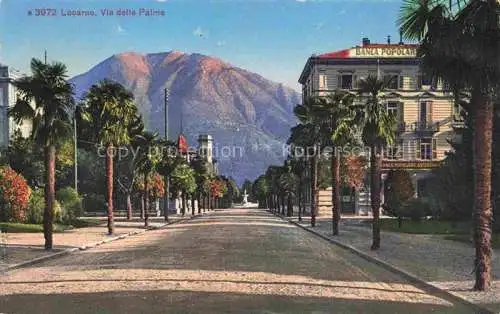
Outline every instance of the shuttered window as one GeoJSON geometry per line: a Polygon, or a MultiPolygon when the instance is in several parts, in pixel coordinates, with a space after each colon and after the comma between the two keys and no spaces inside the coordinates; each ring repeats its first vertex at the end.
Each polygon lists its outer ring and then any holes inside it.
{"type": "Polygon", "coordinates": [[[320,74],[319,77],[319,88],[320,90],[324,90],[328,89],[327,76],[326,74],[320,74]]]}
{"type": "Polygon", "coordinates": [[[437,159],[437,140],[438,139],[434,138],[432,140],[432,157],[433,159],[437,159]]]}

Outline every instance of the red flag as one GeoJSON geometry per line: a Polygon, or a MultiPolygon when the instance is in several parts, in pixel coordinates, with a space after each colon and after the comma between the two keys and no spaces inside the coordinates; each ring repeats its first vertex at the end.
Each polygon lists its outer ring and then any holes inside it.
{"type": "Polygon", "coordinates": [[[182,153],[187,153],[188,149],[188,145],[187,141],[183,135],[179,135],[178,140],[178,150],[182,153]]]}

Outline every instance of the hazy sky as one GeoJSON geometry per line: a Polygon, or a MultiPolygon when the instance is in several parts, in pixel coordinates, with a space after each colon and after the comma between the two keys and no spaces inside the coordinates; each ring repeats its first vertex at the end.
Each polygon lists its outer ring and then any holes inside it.
{"type": "Polygon", "coordinates": [[[323,0],[182,0],[90,1],[0,0],[0,62],[27,72],[31,56],[43,58],[43,50],[47,50],[49,60],[61,61],[67,63],[71,76],[84,72],[113,54],[128,51],[147,53],[177,50],[189,53],[200,53],[218,57],[234,65],[260,74],[267,78],[300,90],[297,80],[308,57],[314,53],[324,53],[353,46],[361,42],[362,37],[368,37],[374,42],[385,42],[388,34],[392,35],[393,41],[399,40],[395,21],[402,1],[351,0],[347,1],[323,0]],[[107,8],[115,12],[119,9],[135,9],[138,13],[140,8],[164,10],[166,16],[102,16],[100,10],[107,8]],[[71,9],[94,10],[98,16],[76,17],[62,16],[62,11],[71,9]],[[57,16],[36,16],[36,9],[53,9],[57,16]]]}

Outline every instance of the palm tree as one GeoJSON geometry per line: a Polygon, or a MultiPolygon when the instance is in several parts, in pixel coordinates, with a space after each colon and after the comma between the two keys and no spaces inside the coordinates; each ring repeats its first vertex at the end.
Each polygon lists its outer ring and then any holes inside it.
{"type": "Polygon", "coordinates": [[[381,153],[384,146],[393,144],[395,140],[395,133],[396,119],[386,109],[384,104],[382,104],[379,97],[389,82],[384,81],[372,76],[368,76],[367,78],[361,79],[358,85],[360,96],[367,99],[363,108],[357,107],[357,115],[356,120],[361,121],[362,129],[362,140],[370,149],[370,155],[371,181],[370,186],[372,214],[373,214],[372,232],[373,240],[371,249],[376,250],[380,248],[380,217],[381,169],[381,161],[382,163],[381,153]]]}
{"type": "MultiPolygon", "coordinates": [[[[127,211],[127,218],[129,221],[132,217],[133,212],[132,203],[132,193],[137,177],[137,171],[138,154],[132,153],[121,160],[118,160],[117,167],[118,176],[117,177],[117,181],[123,193],[125,194],[127,211]]],[[[144,131],[144,124],[140,115],[136,115],[129,126],[128,130],[131,141],[128,148],[134,152],[138,151],[140,148],[141,136],[144,131]]]]}
{"type": "Polygon", "coordinates": [[[143,188],[144,217],[145,226],[149,227],[149,201],[151,188],[147,186],[152,174],[156,171],[162,157],[158,140],[158,133],[144,132],[139,139],[139,149],[137,165],[138,174],[142,175],[144,187],[143,188]]]}
{"type": "Polygon", "coordinates": [[[45,242],[45,250],[53,249],[53,225],[55,198],[55,180],[56,146],[70,136],[72,132],[71,113],[74,105],[72,85],[68,82],[67,68],[64,64],[57,62],[48,65],[33,57],[31,61],[31,76],[22,77],[14,82],[19,94],[16,104],[9,110],[9,114],[17,122],[29,121],[32,125],[31,136],[39,145],[43,146],[45,157],[45,204],[43,220],[43,227],[45,242]]]}
{"type": "Polygon", "coordinates": [[[96,136],[101,144],[106,150],[106,183],[107,187],[106,200],[107,198],[108,233],[113,235],[114,231],[113,204],[113,184],[114,180],[113,165],[113,155],[117,146],[130,144],[129,124],[133,121],[137,109],[133,101],[134,99],[133,94],[125,89],[121,84],[108,80],[104,80],[96,84],[91,86],[85,97],[86,104],[84,109],[89,113],[88,117],[93,120],[90,122],[95,125],[96,136]]]}
{"type": "Polygon", "coordinates": [[[341,160],[340,151],[336,148],[342,148],[354,142],[357,128],[356,117],[355,111],[353,106],[355,95],[344,91],[337,91],[327,96],[327,101],[322,103],[321,111],[324,118],[322,125],[326,142],[332,146],[331,158],[332,202],[332,233],[334,236],[339,234],[339,224],[341,217],[341,179],[340,170],[341,160]]]}
{"type": "Polygon", "coordinates": [[[500,4],[497,0],[441,1],[406,0],[402,6],[398,24],[403,35],[410,40],[416,40],[421,43],[418,53],[423,71],[450,84],[455,93],[466,90],[470,91],[471,99],[469,108],[465,108],[473,118],[474,132],[474,167],[475,177],[474,182],[475,204],[475,243],[476,249],[474,290],[487,291],[491,281],[491,221],[492,217],[491,188],[493,106],[495,94],[498,93],[500,77],[500,26],[499,22],[500,4]]]}
{"type": "Polygon", "coordinates": [[[298,178],[293,172],[291,161],[290,159],[285,161],[285,163],[283,167],[283,171],[279,179],[281,188],[282,188],[284,196],[285,196],[286,200],[287,214],[286,212],[287,217],[293,217],[293,200],[296,194],[298,186],[298,178]]]}
{"type": "MultiPolygon", "coordinates": [[[[203,192],[203,188],[205,184],[209,178],[210,174],[207,160],[202,156],[196,156],[191,162],[191,166],[194,171],[195,175],[196,188],[195,192],[198,203],[198,213],[201,214],[201,200],[203,192]]],[[[194,197],[193,200],[194,202],[194,197]]],[[[193,214],[194,216],[194,211],[193,214]]]]}
{"type": "Polygon", "coordinates": [[[265,175],[266,177],[266,182],[267,182],[270,193],[270,209],[274,211],[279,213],[279,182],[278,182],[281,170],[279,166],[269,166],[267,170],[265,175]]]}
{"type": "Polygon", "coordinates": [[[307,149],[307,157],[311,159],[311,192],[312,196],[311,207],[311,226],[315,228],[319,201],[318,176],[318,170],[319,156],[321,152],[321,145],[324,138],[323,129],[321,128],[321,124],[324,120],[321,108],[326,104],[326,99],[322,97],[311,97],[306,99],[302,105],[297,105],[294,109],[294,113],[300,124],[292,129],[292,136],[289,141],[290,143],[299,142],[301,140],[305,140],[305,142],[296,145],[307,149]]]}
{"type": "Polygon", "coordinates": [[[298,217],[299,221],[302,221],[302,213],[304,208],[303,199],[304,199],[302,186],[305,184],[304,179],[304,174],[306,166],[304,157],[291,156],[291,170],[297,178],[298,183],[297,188],[297,193],[298,213],[298,217]]]}
{"type": "Polygon", "coordinates": [[[173,195],[177,195],[181,194],[182,200],[182,215],[185,215],[186,207],[186,196],[192,193],[196,189],[195,172],[185,161],[178,165],[173,171],[171,177],[172,183],[172,187],[171,185],[173,195]]]}

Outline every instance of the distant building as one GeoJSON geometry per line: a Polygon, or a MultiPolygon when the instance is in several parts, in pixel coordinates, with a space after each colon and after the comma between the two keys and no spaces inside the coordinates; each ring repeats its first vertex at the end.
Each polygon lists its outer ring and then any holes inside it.
{"type": "Polygon", "coordinates": [[[0,148],[8,147],[10,139],[16,130],[20,130],[23,136],[29,136],[31,129],[31,123],[26,121],[20,124],[15,123],[12,118],[8,117],[8,109],[14,106],[17,98],[17,93],[16,88],[13,83],[13,81],[21,77],[21,73],[5,65],[0,64],[0,148]]]}
{"type": "MultiPolygon", "coordinates": [[[[420,71],[420,60],[416,57],[417,45],[398,43],[375,44],[365,37],[362,44],[348,49],[312,56],[308,59],[298,81],[302,84],[302,94],[304,99],[310,96],[324,96],[337,90],[344,90],[356,94],[359,80],[370,75],[391,80],[390,88],[380,95],[388,111],[393,113],[397,120],[397,146],[384,148],[383,170],[396,169],[406,169],[411,173],[415,189],[416,196],[423,193],[430,169],[437,166],[451,148],[447,140],[454,137],[453,127],[462,124],[459,107],[455,105],[449,87],[445,82],[433,81],[426,75],[420,71]]],[[[356,197],[355,213],[360,213],[361,207],[357,205],[365,202],[368,197],[368,190],[356,197]]],[[[369,208],[369,203],[364,207],[369,208]]]]}
{"type": "MultiPolygon", "coordinates": [[[[180,154],[185,158],[188,163],[194,159],[194,158],[201,157],[205,159],[209,168],[208,170],[216,175],[217,173],[217,167],[216,165],[217,161],[213,157],[213,140],[212,136],[207,134],[203,134],[199,135],[198,140],[198,149],[192,149],[189,145],[186,138],[184,136],[181,131],[177,139],[177,149],[180,154]]],[[[179,194],[179,197],[175,199],[171,200],[170,209],[180,215],[182,208],[182,200],[179,194]]],[[[192,199],[188,196],[186,207],[186,212],[189,212],[191,209],[191,202],[195,202],[195,209],[198,210],[198,204],[197,200],[192,199]]],[[[158,215],[159,213],[159,205],[158,207],[158,215]]]]}

